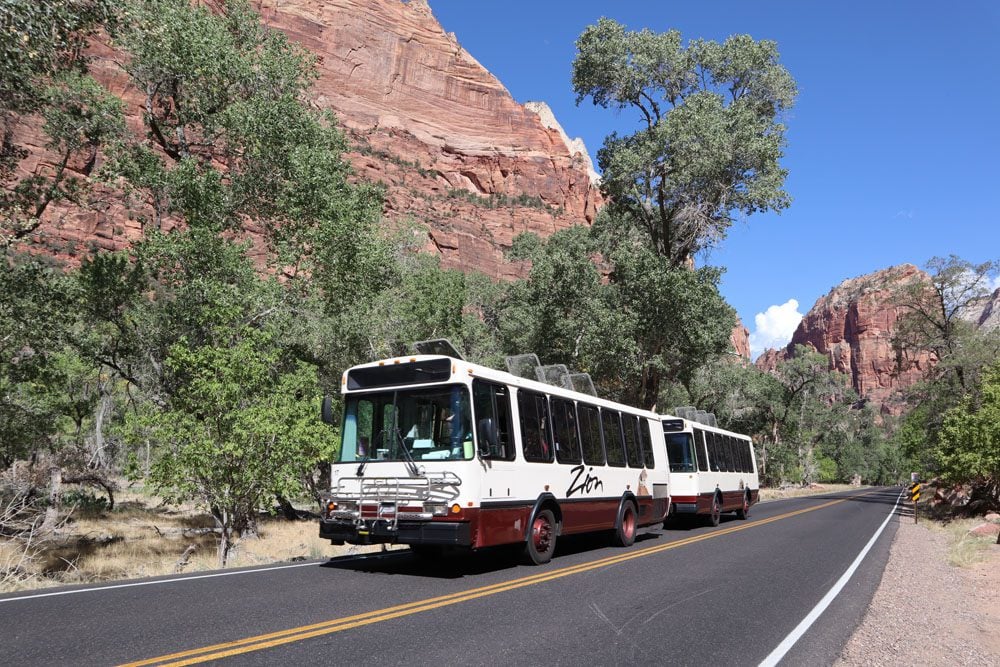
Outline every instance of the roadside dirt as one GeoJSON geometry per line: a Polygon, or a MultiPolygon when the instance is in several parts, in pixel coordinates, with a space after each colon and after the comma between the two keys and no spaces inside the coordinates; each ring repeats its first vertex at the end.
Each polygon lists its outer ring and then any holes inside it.
{"type": "Polygon", "coordinates": [[[977,546],[977,558],[984,559],[961,567],[948,563],[954,549],[955,531],[949,532],[926,522],[916,524],[903,518],[892,543],[889,560],[866,616],[843,650],[837,666],[888,665],[921,665],[927,667],[953,667],[957,665],[975,665],[979,667],[1000,667],[1000,546],[986,543],[977,546]]]}

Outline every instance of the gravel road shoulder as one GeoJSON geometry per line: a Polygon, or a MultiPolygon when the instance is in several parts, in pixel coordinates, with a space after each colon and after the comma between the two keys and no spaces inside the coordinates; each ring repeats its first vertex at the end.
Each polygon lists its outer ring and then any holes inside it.
{"type": "Polygon", "coordinates": [[[976,665],[980,667],[1000,667],[1000,545],[990,545],[985,560],[965,569],[948,563],[948,552],[951,539],[948,533],[901,519],[880,584],[865,617],[843,650],[837,666],[874,665],[910,665],[935,666],[976,665]]]}

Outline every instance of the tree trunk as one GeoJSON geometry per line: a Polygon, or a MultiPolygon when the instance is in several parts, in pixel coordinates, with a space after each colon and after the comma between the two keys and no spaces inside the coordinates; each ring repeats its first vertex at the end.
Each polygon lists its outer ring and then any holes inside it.
{"type": "Polygon", "coordinates": [[[218,566],[220,569],[225,567],[231,550],[235,545],[233,538],[233,527],[231,514],[225,511],[213,512],[213,516],[220,529],[220,535],[218,549],[218,566]]]}
{"type": "Polygon", "coordinates": [[[287,498],[280,495],[276,496],[276,501],[283,516],[287,520],[292,521],[296,521],[300,518],[298,513],[287,498]]]}
{"type": "Polygon", "coordinates": [[[105,418],[112,408],[112,396],[106,392],[103,383],[100,386],[100,397],[96,411],[95,417],[94,434],[94,446],[91,459],[91,467],[101,469],[107,468],[107,464],[105,452],[105,442],[103,433],[103,429],[105,418]]]}
{"type": "Polygon", "coordinates": [[[659,370],[647,368],[643,373],[641,382],[640,393],[640,405],[643,409],[650,410],[656,405],[662,379],[662,375],[659,370]]]}
{"type": "Polygon", "coordinates": [[[40,530],[44,533],[48,533],[53,532],[58,524],[60,511],[61,499],[62,473],[61,468],[53,466],[50,470],[49,504],[45,512],[45,516],[40,530]]]}

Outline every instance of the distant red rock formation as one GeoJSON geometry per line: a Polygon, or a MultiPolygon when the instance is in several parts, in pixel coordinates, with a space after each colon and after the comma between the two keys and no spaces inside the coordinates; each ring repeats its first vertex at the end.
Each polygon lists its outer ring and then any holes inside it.
{"type": "Polygon", "coordinates": [[[913,281],[921,281],[930,284],[928,275],[911,264],[904,264],[845,281],[819,299],[801,321],[788,346],[781,350],[768,350],[758,358],[756,365],[763,370],[773,370],[781,360],[789,358],[796,345],[806,345],[827,356],[832,368],[847,375],[858,394],[888,414],[898,414],[904,409],[901,392],[919,381],[934,361],[930,352],[907,352],[898,357],[892,343],[897,323],[904,310],[893,298],[902,286],[913,281]]]}
{"type": "Polygon", "coordinates": [[[749,337],[750,333],[739,318],[730,336],[730,342],[734,352],[739,356],[746,360],[751,360],[751,353],[749,337]]]}

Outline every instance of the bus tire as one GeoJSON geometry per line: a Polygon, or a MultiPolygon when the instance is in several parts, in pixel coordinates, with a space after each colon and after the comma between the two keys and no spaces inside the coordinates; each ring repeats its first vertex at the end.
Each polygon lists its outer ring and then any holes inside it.
{"type": "Polygon", "coordinates": [[[625,547],[631,546],[635,542],[637,526],[637,514],[634,503],[630,501],[624,501],[621,506],[616,523],[614,538],[614,546],[625,547]]]}
{"type": "Polygon", "coordinates": [[[708,516],[708,524],[714,527],[720,525],[721,511],[721,501],[718,494],[714,494],[713,497],[710,513],[708,516]]]}
{"type": "Polygon", "coordinates": [[[551,560],[556,545],[557,531],[557,525],[553,513],[550,509],[541,509],[535,514],[530,527],[524,549],[525,560],[530,564],[539,565],[547,563],[551,560]]]}
{"type": "Polygon", "coordinates": [[[745,520],[749,517],[751,504],[750,499],[749,492],[744,495],[743,503],[742,507],[736,511],[736,515],[737,519],[741,520],[745,520]]]}

